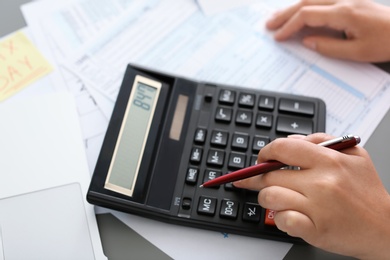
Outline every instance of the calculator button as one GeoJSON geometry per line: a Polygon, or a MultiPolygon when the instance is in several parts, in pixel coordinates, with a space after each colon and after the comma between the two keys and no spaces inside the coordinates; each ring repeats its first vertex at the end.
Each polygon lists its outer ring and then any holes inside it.
{"type": "Polygon", "coordinates": [[[217,202],[217,199],[215,198],[203,196],[201,196],[199,200],[199,202],[197,212],[200,214],[208,215],[212,216],[215,214],[217,202]]]}
{"type": "Polygon", "coordinates": [[[218,107],[216,111],[215,120],[217,121],[229,123],[232,119],[232,115],[233,111],[231,108],[219,107],[218,107]]]}
{"type": "Polygon", "coordinates": [[[225,154],[224,151],[217,150],[213,149],[210,149],[208,153],[207,162],[207,164],[215,166],[219,166],[221,167],[223,166],[225,154]]]}
{"type": "Polygon", "coordinates": [[[276,225],[274,221],[274,219],[275,211],[273,210],[266,209],[265,216],[264,224],[274,226],[276,225]]]}
{"type": "MultiPolygon", "coordinates": [[[[224,185],[224,189],[227,191],[237,191],[241,189],[236,187],[235,187],[232,182],[228,182],[230,183],[225,183],[224,185]]],[[[232,172],[232,171],[227,172],[229,173],[225,173],[228,174],[232,172]]]]}
{"type": "Polygon", "coordinates": [[[182,203],[182,209],[187,210],[189,210],[191,207],[192,202],[191,198],[183,198],[182,203]]]}
{"type": "Polygon", "coordinates": [[[261,216],[261,206],[258,204],[246,202],[244,206],[243,215],[242,217],[244,221],[253,222],[260,222],[261,216]]]}
{"type": "Polygon", "coordinates": [[[186,183],[189,184],[194,185],[196,184],[199,173],[199,169],[198,168],[190,167],[189,167],[187,171],[186,178],[186,183]]]}
{"type": "Polygon", "coordinates": [[[275,106],[275,99],[274,97],[264,96],[260,96],[259,100],[259,104],[258,105],[259,109],[273,110],[275,106]]]}
{"type": "MultiPolygon", "coordinates": [[[[205,173],[203,180],[203,183],[216,178],[222,175],[221,171],[207,169],[206,168],[205,173]]],[[[209,188],[219,188],[219,186],[217,185],[213,186],[209,188]]]]}
{"type": "Polygon", "coordinates": [[[264,147],[270,142],[270,138],[265,136],[255,136],[253,142],[253,148],[252,146],[253,151],[259,151],[264,147]]]}
{"type": "Polygon", "coordinates": [[[205,141],[206,136],[207,132],[207,130],[202,128],[198,128],[195,133],[194,141],[197,143],[203,144],[205,141]]]}
{"type": "Polygon", "coordinates": [[[256,125],[257,127],[270,128],[272,127],[273,120],[273,116],[269,114],[262,113],[258,113],[257,116],[256,121],[256,125]]]}
{"type": "Polygon", "coordinates": [[[236,95],[235,91],[228,90],[226,89],[222,89],[220,92],[219,97],[219,101],[220,103],[233,105],[235,101],[235,95],[236,95]]]}
{"type": "Polygon", "coordinates": [[[239,203],[236,201],[229,200],[227,199],[223,199],[221,203],[220,216],[220,217],[227,218],[236,219],[238,214],[239,203]]]}
{"type": "Polygon", "coordinates": [[[240,149],[245,150],[248,148],[249,139],[249,135],[244,133],[235,133],[233,134],[232,143],[232,148],[240,149]]]}
{"type": "Polygon", "coordinates": [[[225,183],[224,185],[224,189],[227,191],[237,191],[241,189],[236,187],[231,183],[233,182],[228,182],[230,183],[225,183]]]}
{"type": "Polygon", "coordinates": [[[231,152],[233,153],[230,153],[228,165],[229,168],[236,168],[240,169],[245,167],[246,157],[246,155],[241,153],[231,152]]]}
{"type": "Polygon", "coordinates": [[[276,130],[279,132],[295,134],[304,134],[309,135],[307,134],[312,134],[313,130],[313,124],[312,120],[309,119],[279,116],[277,122],[276,130]]]}
{"type": "Polygon", "coordinates": [[[228,137],[228,132],[225,131],[215,130],[212,133],[211,140],[211,144],[219,146],[221,146],[225,147],[227,145],[228,137]]]}
{"type": "Polygon", "coordinates": [[[191,152],[190,161],[193,163],[200,163],[202,157],[203,149],[201,148],[194,147],[191,152]]]}
{"type": "Polygon", "coordinates": [[[238,124],[251,125],[252,123],[252,116],[253,116],[251,111],[239,110],[237,112],[236,119],[236,123],[238,124]]]}
{"type": "Polygon", "coordinates": [[[250,108],[254,107],[255,101],[255,95],[253,94],[244,93],[240,93],[240,94],[238,102],[239,106],[247,107],[251,107],[250,108]]]}
{"type": "Polygon", "coordinates": [[[295,113],[307,115],[314,115],[314,107],[315,107],[313,102],[304,101],[300,101],[291,99],[287,99],[284,98],[280,99],[279,107],[279,111],[295,113]]]}
{"type": "Polygon", "coordinates": [[[256,165],[257,163],[258,156],[256,155],[252,155],[251,157],[250,166],[256,165]]]}

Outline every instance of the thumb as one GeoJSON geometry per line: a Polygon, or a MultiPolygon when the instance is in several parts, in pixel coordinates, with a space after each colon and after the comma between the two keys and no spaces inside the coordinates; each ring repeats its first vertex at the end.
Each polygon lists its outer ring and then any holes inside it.
{"type": "Polygon", "coordinates": [[[308,48],[313,50],[323,55],[335,58],[342,59],[352,60],[357,61],[361,61],[361,56],[357,55],[358,51],[358,47],[357,43],[351,40],[340,39],[327,37],[314,36],[310,36],[303,39],[303,45],[308,48]]]}

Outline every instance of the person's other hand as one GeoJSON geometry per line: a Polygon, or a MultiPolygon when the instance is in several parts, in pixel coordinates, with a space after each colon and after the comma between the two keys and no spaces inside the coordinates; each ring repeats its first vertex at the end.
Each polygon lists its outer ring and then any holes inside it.
{"type": "Polygon", "coordinates": [[[233,183],[236,187],[259,190],[258,201],[261,206],[275,211],[274,221],[279,229],[295,237],[300,237],[312,245],[332,252],[357,257],[361,259],[381,259],[389,257],[390,234],[390,197],[383,185],[366,150],[358,146],[346,149],[341,152],[314,144],[333,138],[325,134],[315,134],[300,138],[294,137],[276,139],[261,150],[258,156],[258,163],[272,160],[276,160],[288,165],[299,166],[300,170],[281,169],[233,183]]]}
{"type": "Polygon", "coordinates": [[[305,27],[327,28],[345,33],[345,38],[316,35],[306,36],[303,40],[303,44],[307,47],[327,56],[357,61],[372,62],[377,62],[390,61],[390,7],[385,6],[368,0],[303,0],[285,9],[278,12],[266,23],[266,27],[270,30],[276,30],[274,37],[277,41],[284,41],[305,27]]]}

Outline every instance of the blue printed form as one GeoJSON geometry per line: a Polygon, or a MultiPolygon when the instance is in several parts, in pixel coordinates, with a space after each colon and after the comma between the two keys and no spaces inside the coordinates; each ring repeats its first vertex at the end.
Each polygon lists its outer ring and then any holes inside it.
{"type": "Polygon", "coordinates": [[[191,1],[162,1],[156,7],[149,10],[135,20],[131,15],[117,23],[112,31],[120,32],[114,38],[112,34],[102,35],[67,65],[113,101],[117,95],[126,65],[131,62],[169,73],[173,73],[199,80],[268,90],[279,91],[322,98],[327,103],[327,133],[337,136],[352,132],[358,134],[366,141],[373,130],[372,121],[378,123],[389,107],[390,86],[390,78],[386,73],[371,65],[335,60],[321,56],[301,46],[299,34],[295,39],[282,43],[274,42],[271,33],[265,30],[264,21],[271,15],[275,8],[272,4],[264,3],[236,9],[212,16],[205,16],[191,1]]]}

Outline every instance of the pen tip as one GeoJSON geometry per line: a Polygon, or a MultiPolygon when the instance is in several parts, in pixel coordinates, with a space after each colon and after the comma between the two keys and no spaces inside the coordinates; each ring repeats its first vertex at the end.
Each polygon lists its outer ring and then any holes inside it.
{"type": "Polygon", "coordinates": [[[203,188],[203,184],[198,187],[203,188]]]}

